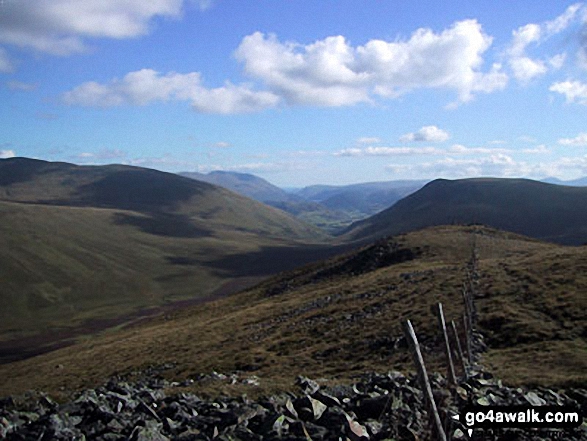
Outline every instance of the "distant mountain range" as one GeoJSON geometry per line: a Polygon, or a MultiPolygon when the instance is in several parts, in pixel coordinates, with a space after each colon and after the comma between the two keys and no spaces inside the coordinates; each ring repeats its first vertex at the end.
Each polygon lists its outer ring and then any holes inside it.
{"type": "Polygon", "coordinates": [[[388,235],[392,235],[436,225],[459,224],[482,224],[543,240],[570,245],[578,245],[587,242],[587,188],[557,185],[523,179],[501,179],[479,178],[449,181],[441,179],[430,182],[418,191],[408,196],[389,208],[367,219],[355,223],[348,228],[341,237],[344,240],[371,240],[388,235]]]}
{"type": "Polygon", "coordinates": [[[302,189],[294,194],[306,200],[319,203],[331,209],[354,211],[366,216],[370,216],[379,212],[389,207],[404,197],[416,191],[428,182],[423,180],[397,180],[393,181],[374,182],[346,185],[342,186],[320,185],[309,186],[302,189]]]}
{"type": "Polygon", "coordinates": [[[281,209],[293,215],[299,219],[319,227],[331,233],[336,233],[353,222],[366,218],[387,208],[402,198],[422,187],[428,181],[393,181],[365,183],[339,186],[327,185],[315,185],[288,192],[255,175],[224,171],[216,171],[206,174],[191,172],[183,172],[179,175],[218,185],[274,207],[281,209]]]}
{"type": "Polygon", "coordinates": [[[554,177],[550,177],[542,180],[541,181],[543,182],[560,185],[571,186],[587,186],[587,177],[584,177],[572,180],[562,180],[554,177]]]}

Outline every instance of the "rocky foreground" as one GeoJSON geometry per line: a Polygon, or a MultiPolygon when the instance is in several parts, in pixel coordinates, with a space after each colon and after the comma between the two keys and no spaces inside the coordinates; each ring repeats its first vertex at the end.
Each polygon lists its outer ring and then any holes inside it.
{"type": "MultiPolygon", "coordinates": [[[[323,386],[308,378],[298,377],[296,393],[287,393],[253,401],[245,397],[233,398],[203,399],[191,393],[176,393],[167,397],[168,391],[192,385],[196,382],[241,383],[255,389],[263,379],[214,373],[180,383],[163,380],[160,374],[166,366],[143,372],[139,380],[129,381],[121,377],[113,378],[100,388],[83,391],[71,402],[58,404],[42,394],[0,400],[0,439],[15,440],[213,440],[346,440],[416,440],[429,439],[430,429],[423,396],[415,377],[407,377],[398,372],[364,374],[353,385],[323,386]]],[[[464,426],[451,418],[467,403],[503,405],[572,405],[582,408],[583,415],[587,415],[587,389],[574,389],[563,392],[542,388],[532,390],[508,388],[484,370],[476,370],[451,393],[443,377],[437,374],[431,376],[432,386],[449,439],[469,439],[464,426]]],[[[587,425],[567,430],[510,430],[497,433],[475,429],[471,439],[495,439],[544,440],[550,439],[587,440],[587,425]]]]}

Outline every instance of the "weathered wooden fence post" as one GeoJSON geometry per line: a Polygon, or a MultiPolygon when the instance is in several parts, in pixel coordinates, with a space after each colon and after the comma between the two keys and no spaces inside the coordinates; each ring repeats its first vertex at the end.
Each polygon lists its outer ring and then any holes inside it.
{"type": "Polygon", "coordinates": [[[448,380],[451,385],[456,386],[457,382],[454,366],[451,350],[450,344],[446,327],[446,323],[443,311],[442,303],[438,302],[436,306],[436,312],[438,319],[440,328],[443,336],[444,342],[444,348],[446,357],[447,367],[447,376],[448,380]]]}
{"type": "Polygon", "coordinates": [[[450,327],[456,350],[458,358],[459,358],[461,365],[464,379],[467,380],[468,376],[466,364],[459,337],[455,322],[454,320],[451,320],[450,327]]]}
{"type": "Polygon", "coordinates": [[[468,320],[466,312],[465,312],[462,317],[463,326],[464,330],[465,337],[465,341],[467,353],[468,363],[470,365],[472,365],[473,361],[472,347],[471,338],[472,340],[471,330],[469,326],[469,320],[468,320]]]}
{"type": "Polygon", "coordinates": [[[447,440],[433,395],[423,358],[420,349],[418,341],[410,320],[408,320],[403,323],[403,330],[415,363],[426,401],[433,420],[436,431],[437,439],[440,441],[445,441],[447,440]]]}

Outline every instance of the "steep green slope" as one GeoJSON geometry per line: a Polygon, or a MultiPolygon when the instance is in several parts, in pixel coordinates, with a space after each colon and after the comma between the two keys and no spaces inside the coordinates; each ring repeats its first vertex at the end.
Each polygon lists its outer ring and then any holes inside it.
{"type": "Polygon", "coordinates": [[[436,225],[479,223],[552,242],[577,245],[587,242],[587,188],[561,186],[523,179],[501,179],[479,178],[450,181],[441,179],[431,182],[415,193],[405,198],[386,210],[372,217],[351,225],[342,237],[346,240],[368,240],[436,225]]]}

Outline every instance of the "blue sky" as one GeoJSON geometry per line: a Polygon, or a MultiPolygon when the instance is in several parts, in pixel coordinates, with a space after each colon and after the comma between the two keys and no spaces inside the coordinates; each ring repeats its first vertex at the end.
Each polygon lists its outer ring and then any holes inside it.
{"type": "Polygon", "coordinates": [[[174,172],[224,170],[254,173],[278,185],[341,184],[380,180],[487,176],[573,179],[587,174],[587,4],[562,1],[550,2],[496,0],[422,1],[338,1],[133,0],[0,0],[0,157],[22,156],[81,164],[123,163],[174,172]]]}

